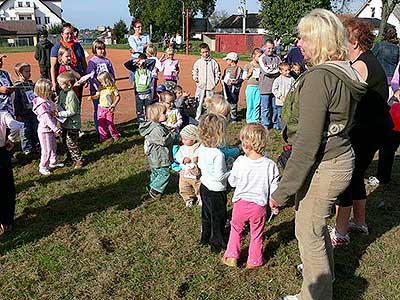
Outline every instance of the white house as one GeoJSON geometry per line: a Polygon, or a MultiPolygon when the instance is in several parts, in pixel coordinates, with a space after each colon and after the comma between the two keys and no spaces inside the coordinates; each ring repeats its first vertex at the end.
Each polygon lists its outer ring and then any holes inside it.
{"type": "MultiPolygon", "coordinates": [[[[366,1],[356,13],[355,16],[359,18],[381,19],[382,11],[382,1],[380,0],[368,0],[370,1],[366,1]]],[[[400,37],[400,5],[396,5],[395,9],[394,10],[388,19],[388,23],[392,25],[396,28],[398,37],[400,37]]]]}
{"type": "Polygon", "coordinates": [[[0,0],[0,20],[2,24],[4,20],[5,21],[18,21],[31,20],[35,21],[38,30],[45,25],[47,25],[59,23],[63,23],[62,15],[61,0],[0,0]]]}

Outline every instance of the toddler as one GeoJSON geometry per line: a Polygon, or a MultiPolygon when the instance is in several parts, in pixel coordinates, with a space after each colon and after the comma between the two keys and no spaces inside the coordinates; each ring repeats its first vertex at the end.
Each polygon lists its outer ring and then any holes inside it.
{"type": "Polygon", "coordinates": [[[96,94],[87,98],[90,100],[98,100],[99,102],[97,114],[98,120],[98,130],[101,142],[106,142],[108,135],[107,128],[111,136],[111,140],[118,140],[120,136],[115,126],[114,121],[114,112],[116,107],[120,100],[120,96],[117,88],[114,83],[110,73],[108,72],[103,72],[98,75],[97,80],[101,86],[96,94]]]}
{"type": "Polygon", "coordinates": [[[276,129],[280,131],[282,130],[282,107],[288,93],[293,85],[295,80],[290,76],[290,65],[287,63],[280,63],[279,68],[280,76],[275,79],[272,86],[272,92],[275,97],[276,119],[276,125],[277,123],[276,129]]]}
{"type": "MultiPolygon", "coordinates": [[[[87,68],[87,74],[92,74],[90,81],[90,96],[94,96],[98,91],[100,87],[100,83],[97,79],[100,73],[107,72],[109,73],[111,77],[113,82],[115,81],[115,75],[112,63],[106,56],[106,46],[104,42],[100,40],[97,40],[93,42],[92,48],[92,52],[94,56],[89,60],[87,68]]],[[[98,127],[98,121],[97,114],[99,102],[99,98],[93,98],[94,114],[94,120],[96,132],[99,132],[98,127]]]]}
{"type": "Polygon", "coordinates": [[[81,127],[80,102],[76,94],[72,89],[76,81],[75,76],[69,71],[61,74],[56,78],[61,89],[58,102],[58,117],[64,118],[62,124],[62,137],[63,143],[67,148],[67,155],[66,162],[73,161],[75,169],[80,169],[84,164],[82,152],[79,146],[79,131],[81,127]]]}
{"type": "Polygon", "coordinates": [[[294,78],[295,80],[301,75],[302,71],[303,70],[301,65],[299,64],[301,63],[293,63],[291,66],[290,76],[294,78]]]}
{"type": "Polygon", "coordinates": [[[262,252],[263,244],[263,234],[266,217],[266,208],[270,195],[277,187],[279,176],[279,172],[275,163],[263,155],[267,146],[267,131],[261,124],[249,123],[244,126],[240,133],[240,138],[245,155],[238,157],[234,164],[228,179],[230,185],[235,188],[233,199],[233,209],[231,223],[231,228],[228,246],[223,258],[223,263],[229,266],[237,266],[237,262],[240,256],[240,245],[243,231],[247,222],[250,224],[250,238],[249,253],[246,268],[256,268],[263,265],[264,261],[262,252]]]}
{"type": "Polygon", "coordinates": [[[156,92],[157,88],[158,77],[158,73],[162,70],[162,66],[161,62],[157,57],[157,49],[153,44],[149,44],[146,49],[146,56],[150,59],[154,60],[155,61],[155,65],[151,72],[151,91],[153,103],[159,100],[158,93],[156,92]]]}
{"type": "Polygon", "coordinates": [[[161,123],[166,121],[166,106],[160,103],[155,103],[147,107],[146,112],[148,121],[140,123],[139,128],[139,132],[145,139],[144,143],[145,153],[148,158],[151,171],[149,188],[148,189],[150,197],[154,199],[160,197],[164,192],[169,181],[170,175],[170,166],[172,162],[172,152],[171,150],[174,138],[173,136],[166,126],[161,123]]]}
{"type": "MultiPolygon", "coordinates": [[[[76,65],[72,63],[71,55],[71,51],[70,49],[63,46],[59,47],[58,56],[59,68],[58,73],[59,75],[65,72],[70,72],[78,81],[81,77],[81,75],[74,69],[76,69],[76,65]]],[[[73,89],[80,100],[81,98],[79,88],[78,86],[74,86],[73,89]]]]}
{"type": "Polygon", "coordinates": [[[161,57],[161,62],[164,79],[164,83],[167,88],[167,90],[172,91],[173,91],[177,84],[178,77],[180,70],[180,68],[179,61],[174,58],[175,52],[176,51],[172,48],[168,48],[166,51],[166,57],[164,54],[162,58],[161,57]]]}
{"type": "Polygon", "coordinates": [[[229,52],[225,58],[227,63],[227,67],[224,71],[223,80],[224,94],[226,99],[230,105],[231,110],[230,111],[231,122],[237,122],[237,108],[239,99],[240,89],[243,81],[242,77],[243,69],[237,65],[239,58],[238,54],[234,52],[229,52]]]}
{"type": "Polygon", "coordinates": [[[226,190],[229,173],[226,167],[224,154],[218,147],[224,144],[225,140],[226,121],[223,117],[210,113],[200,119],[199,127],[199,137],[201,144],[198,150],[198,165],[201,171],[201,178],[200,192],[202,203],[202,230],[200,244],[205,245],[210,245],[213,252],[217,253],[226,248],[226,243],[224,237],[224,232],[227,216],[227,194],[226,190]]]}
{"type": "Polygon", "coordinates": [[[161,103],[165,105],[167,110],[166,113],[166,121],[162,124],[164,124],[168,127],[170,131],[174,133],[175,135],[179,133],[181,125],[182,125],[182,117],[179,111],[179,109],[175,108],[174,107],[174,103],[175,97],[173,93],[168,91],[166,91],[161,94],[161,100],[160,98],[161,103]]]}
{"type": "Polygon", "coordinates": [[[198,150],[199,146],[198,139],[198,130],[195,125],[189,124],[183,128],[180,134],[183,145],[179,148],[175,159],[179,162],[181,169],[179,179],[179,192],[186,204],[186,207],[191,207],[195,201],[199,205],[201,205],[200,190],[200,179],[199,181],[200,173],[197,165],[198,159],[198,150]]]}
{"type": "Polygon", "coordinates": [[[15,118],[19,121],[24,123],[24,128],[20,131],[21,147],[24,154],[29,154],[39,146],[38,133],[37,134],[38,122],[36,116],[32,110],[33,106],[33,99],[35,98],[34,87],[34,83],[30,80],[31,76],[31,65],[27,63],[18,63],[15,67],[15,72],[19,79],[15,83],[16,91],[15,89],[14,108],[15,118]]]}
{"type": "Polygon", "coordinates": [[[56,137],[62,132],[57,126],[57,121],[55,117],[56,111],[56,107],[51,99],[52,91],[52,84],[50,80],[42,78],[36,82],[34,91],[37,96],[33,101],[33,112],[36,114],[39,121],[39,125],[37,131],[39,138],[41,149],[41,157],[39,167],[39,171],[41,174],[46,176],[51,174],[50,168],[51,169],[64,166],[64,164],[58,163],[57,154],[57,148],[56,137]]]}

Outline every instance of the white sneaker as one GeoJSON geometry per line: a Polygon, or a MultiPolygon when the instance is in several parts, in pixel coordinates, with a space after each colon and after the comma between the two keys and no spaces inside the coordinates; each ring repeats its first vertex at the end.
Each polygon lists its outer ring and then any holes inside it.
{"type": "Polygon", "coordinates": [[[187,206],[185,207],[192,207],[193,205],[193,200],[191,199],[187,201],[186,201],[185,205],[187,206]]]}
{"type": "Polygon", "coordinates": [[[45,168],[39,168],[39,172],[43,175],[46,176],[51,175],[51,173],[49,169],[45,168]]]}
{"type": "Polygon", "coordinates": [[[367,184],[371,186],[377,186],[381,183],[380,182],[375,176],[370,176],[367,181],[367,184]]]}
{"type": "Polygon", "coordinates": [[[328,231],[330,231],[330,235],[331,241],[333,247],[336,247],[348,244],[350,243],[350,238],[348,234],[344,235],[337,231],[335,227],[328,231]]]}
{"type": "Polygon", "coordinates": [[[367,225],[368,224],[358,224],[356,223],[351,219],[348,224],[348,227],[350,231],[358,232],[363,234],[364,235],[369,235],[369,229],[367,225]]]}
{"type": "Polygon", "coordinates": [[[54,164],[50,164],[49,167],[51,169],[57,168],[61,168],[65,166],[64,165],[63,163],[56,163],[54,164]]]}
{"type": "Polygon", "coordinates": [[[284,297],[284,300],[299,300],[298,295],[299,294],[295,295],[289,295],[284,297]]]}

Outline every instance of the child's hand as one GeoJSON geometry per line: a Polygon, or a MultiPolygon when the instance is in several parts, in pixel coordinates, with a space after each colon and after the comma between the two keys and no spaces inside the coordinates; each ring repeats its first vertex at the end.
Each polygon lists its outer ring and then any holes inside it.
{"type": "Polygon", "coordinates": [[[65,68],[67,71],[71,71],[71,67],[68,65],[66,65],[65,68]]]}
{"type": "Polygon", "coordinates": [[[269,200],[269,205],[271,209],[272,214],[276,215],[279,214],[279,205],[271,196],[269,200]]]}
{"type": "Polygon", "coordinates": [[[194,157],[193,160],[193,162],[197,164],[198,162],[198,157],[194,157]]]}
{"type": "Polygon", "coordinates": [[[286,98],[286,96],[282,96],[281,99],[282,102],[285,102],[286,98]]]}
{"type": "Polygon", "coordinates": [[[113,114],[115,110],[115,106],[113,105],[111,105],[108,109],[109,112],[113,114]]]}
{"type": "Polygon", "coordinates": [[[92,99],[93,101],[92,96],[88,96],[87,99],[88,101],[92,101],[92,99]]]}
{"type": "Polygon", "coordinates": [[[185,164],[191,163],[191,159],[189,157],[185,157],[183,161],[185,164]]]}
{"type": "Polygon", "coordinates": [[[14,146],[14,142],[12,142],[12,141],[8,139],[5,143],[5,146],[6,150],[10,151],[14,146]]]}
{"type": "Polygon", "coordinates": [[[397,90],[394,94],[393,96],[399,101],[400,101],[400,90],[397,90]]]}

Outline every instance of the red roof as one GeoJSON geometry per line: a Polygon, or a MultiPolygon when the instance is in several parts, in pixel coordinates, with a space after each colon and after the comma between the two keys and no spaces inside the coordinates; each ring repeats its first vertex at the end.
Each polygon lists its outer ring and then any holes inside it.
{"type": "Polygon", "coordinates": [[[32,20],[13,20],[11,21],[4,21],[0,23],[0,28],[9,31],[16,32],[17,35],[36,35],[37,31],[36,22],[32,20]]]}

